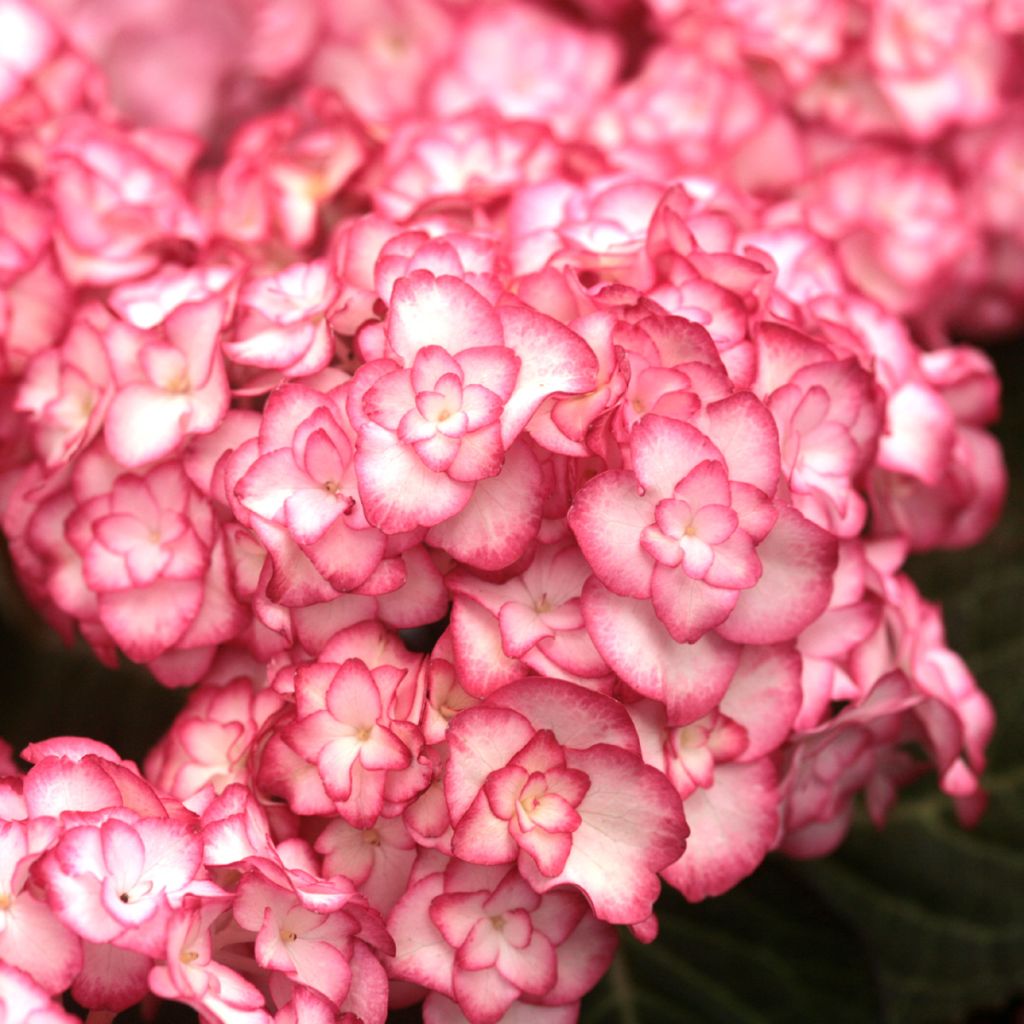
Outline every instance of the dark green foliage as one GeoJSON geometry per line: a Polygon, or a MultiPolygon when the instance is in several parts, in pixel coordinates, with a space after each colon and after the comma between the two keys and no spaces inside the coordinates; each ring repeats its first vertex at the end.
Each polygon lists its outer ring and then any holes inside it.
{"type": "Polygon", "coordinates": [[[724,896],[689,907],[677,893],[666,893],[658,907],[661,935],[648,947],[626,937],[610,974],[585,1004],[585,1024],[639,1024],[657,1021],[677,1021],[681,1024],[796,1024],[815,1021],[852,1024],[878,1019],[877,996],[871,983],[869,956],[857,935],[838,920],[789,863],[780,860],[765,865],[751,880],[724,896]]]}

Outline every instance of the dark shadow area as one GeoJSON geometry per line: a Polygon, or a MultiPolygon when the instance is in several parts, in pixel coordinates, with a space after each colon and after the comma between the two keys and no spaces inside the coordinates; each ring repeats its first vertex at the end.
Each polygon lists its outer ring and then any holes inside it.
{"type": "Polygon", "coordinates": [[[185,701],[186,691],[171,690],[158,684],[143,667],[126,663],[117,671],[103,666],[81,640],[69,647],[30,607],[18,589],[6,556],[0,566],[0,694],[0,734],[17,752],[30,742],[61,735],[83,735],[109,744],[124,758],[140,761],[166,730],[185,701]]]}

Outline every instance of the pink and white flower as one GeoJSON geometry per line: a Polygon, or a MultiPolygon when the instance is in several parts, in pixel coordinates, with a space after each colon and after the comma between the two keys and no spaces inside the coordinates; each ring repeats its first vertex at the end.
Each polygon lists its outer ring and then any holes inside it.
{"type": "Polygon", "coordinates": [[[115,391],[106,417],[104,437],[110,453],[122,465],[130,469],[161,459],[180,449],[190,435],[209,433],[217,428],[226,415],[230,401],[227,376],[220,350],[220,332],[231,310],[229,297],[218,292],[198,302],[187,302],[170,311],[159,327],[145,331],[128,322],[114,321],[103,329],[102,339],[110,365],[115,391]]]}
{"type": "Polygon", "coordinates": [[[659,888],[656,873],[678,858],[687,831],[675,792],[661,773],[641,763],[637,735],[623,707],[612,699],[563,681],[536,678],[514,682],[490,695],[486,701],[459,714],[448,730],[450,755],[445,774],[445,793],[454,828],[454,855],[478,864],[517,864],[520,873],[540,894],[566,883],[582,890],[599,918],[616,923],[638,924],[648,917],[659,888]]]}
{"type": "Polygon", "coordinates": [[[290,384],[272,393],[260,423],[258,438],[248,441],[234,453],[231,474],[236,480],[233,490],[238,518],[251,528],[270,553],[274,572],[269,591],[271,598],[290,605],[332,598],[336,592],[356,589],[366,583],[380,566],[388,545],[385,537],[366,517],[365,500],[356,481],[353,432],[346,417],[343,395],[321,393],[303,384],[290,384]]]}
{"type": "Polygon", "coordinates": [[[716,626],[726,639],[742,642],[775,642],[791,638],[821,612],[829,597],[829,575],[836,559],[833,538],[789,507],[778,508],[770,501],[778,480],[778,450],[773,427],[765,433],[760,423],[767,414],[761,404],[737,394],[708,408],[711,438],[685,423],[650,414],[635,427],[630,438],[633,470],[607,470],[577,492],[569,520],[584,554],[598,578],[615,594],[650,600],[659,619],[677,642],[693,642],[716,626]],[[712,442],[715,436],[728,439],[729,457],[712,442]],[[785,612],[778,607],[781,589],[786,589],[785,612]]]}
{"type": "Polygon", "coordinates": [[[85,498],[67,522],[68,541],[81,559],[83,579],[96,595],[96,615],[115,641],[133,660],[150,661],[168,652],[173,646],[222,642],[236,630],[232,598],[220,592],[221,608],[203,607],[208,593],[219,593],[210,576],[225,569],[216,557],[218,535],[211,508],[187,480],[179,463],[163,463],[144,475],[120,474],[110,467],[98,472],[90,485],[101,493],[85,498]],[[200,635],[189,632],[197,622],[200,635]]]}
{"type": "Polygon", "coordinates": [[[5,963],[0,965],[0,1019],[7,1021],[23,1021],[27,1024],[74,1024],[76,1018],[62,1009],[57,1003],[49,998],[49,993],[39,987],[27,974],[5,963]]]}
{"type": "Polygon", "coordinates": [[[417,983],[431,990],[424,1008],[424,1018],[450,1019],[443,1009],[444,1001],[432,1008],[439,994],[455,1001],[465,1018],[475,1024],[496,1024],[517,1003],[530,1013],[540,1013],[539,1007],[558,1007],[575,1004],[606,970],[617,946],[614,930],[594,917],[579,894],[564,890],[538,894],[512,868],[488,867],[451,860],[414,882],[389,916],[388,925],[395,937],[396,953],[387,963],[392,976],[417,983]]]}

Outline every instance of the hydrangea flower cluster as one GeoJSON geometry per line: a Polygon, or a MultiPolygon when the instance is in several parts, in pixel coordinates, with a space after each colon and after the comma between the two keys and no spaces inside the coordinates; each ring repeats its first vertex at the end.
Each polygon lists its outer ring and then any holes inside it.
{"type": "MultiPolygon", "coordinates": [[[[374,137],[401,135],[389,166],[397,167],[414,148],[422,158],[402,170],[406,183],[448,162],[451,185],[493,146],[471,120],[441,130],[438,121],[489,108],[507,120],[543,123],[580,160],[663,180],[686,174],[708,174],[769,200],[776,223],[796,223],[834,241],[845,273],[860,290],[913,321],[919,334],[938,347],[947,328],[974,336],[1006,334],[1024,322],[1024,291],[1016,269],[1024,255],[1024,191],[1018,170],[1024,160],[1024,91],[1018,71],[1024,50],[1024,9],[1018,0],[584,0],[548,5],[502,0],[351,0],[225,0],[212,11],[196,0],[167,0],[141,5],[125,0],[40,0],[105,70],[113,99],[131,119],[215,136],[287,93],[310,81],[334,89],[374,137]]],[[[539,172],[553,154],[530,129],[505,127],[501,141],[539,172]]],[[[400,195],[378,190],[376,204],[409,211],[400,195]]]]}
{"type": "MultiPolygon", "coordinates": [[[[842,842],[858,798],[881,825],[901,786],[931,769],[968,824],[979,814],[992,707],[944,638],[941,617],[900,570],[910,551],[974,544],[996,519],[1006,484],[999,449],[985,428],[998,413],[999,387],[986,356],[965,346],[917,347],[896,303],[856,287],[843,243],[720,174],[723,144],[640,116],[682,96],[738,148],[748,126],[741,78],[720,82],[655,44],[630,71],[637,41],[527,3],[165,3],[52,2],[76,46],[29,0],[0,0],[0,497],[3,529],[24,591],[60,631],[83,636],[103,662],[141,662],[166,686],[194,686],[183,711],[140,769],[92,739],[42,739],[0,769],[0,1016],[46,1023],[70,1019],[52,998],[66,991],[101,1020],[151,995],[186,1003],[217,1024],[382,1023],[389,1009],[421,1002],[427,1024],[567,1023],[612,961],[618,924],[651,942],[662,880],[695,901],[728,891],[774,850],[819,857],[842,842]]],[[[769,148],[730,165],[780,172],[769,148]]]]}
{"type": "Polygon", "coordinates": [[[617,167],[660,168],[667,174],[710,169],[777,202],[776,218],[797,222],[835,241],[846,273],[858,287],[893,310],[911,316],[923,337],[940,337],[945,328],[975,336],[1007,334],[1024,323],[1024,294],[1016,267],[1024,254],[1021,211],[1024,192],[1019,171],[1024,150],[1020,64],[1024,48],[1024,7],[1016,0],[831,0],[819,4],[790,0],[644,0],[649,26],[657,39],[638,76],[601,106],[594,132],[617,167]],[[681,109],[668,100],[684,89],[701,98],[681,109]],[[702,91],[683,83],[703,81],[702,91]]]}

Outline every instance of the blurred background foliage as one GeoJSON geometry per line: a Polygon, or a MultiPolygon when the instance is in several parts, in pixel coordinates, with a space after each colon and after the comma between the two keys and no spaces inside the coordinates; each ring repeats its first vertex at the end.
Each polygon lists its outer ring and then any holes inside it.
{"type": "MultiPolygon", "coordinates": [[[[996,704],[999,720],[986,779],[991,804],[979,827],[961,830],[931,777],[903,795],[884,833],[860,820],[839,853],[821,861],[801,863],[774,856],[750,879],[723,897],[691,907],[672,892],[659,903],[661,937],[648,947],[625,937],[612,971],[584,1003],[582,1024],[981,1024],[1024,1024],[1024,400],[1024,342],[991,351],[1004,382],[1004,417],[997,430],[1006,450],[1012,481],[1007,514],[984,545],[966,552],[941,552],[914,559],[909,569],[927,597],[943,604],[950,645],[964,656],[996,704]]],[[[182,692],[167,691],[131,665],[116,673],[101,667],[81,645],[69,649],[24,605],[6,573],[0,593],[0,734],[18,750],[32,740],[63,734],[91,735],[138,761],[163,732],[184,700],[182,692]]],[[[167,1022],[194,1019],[183,1007],[150,1010],[117,1018],[167,1022]]],[[[417,1020],[418,1014],[403,1012],[395,1020],[417,1020]]]]}

